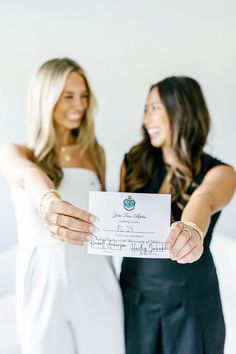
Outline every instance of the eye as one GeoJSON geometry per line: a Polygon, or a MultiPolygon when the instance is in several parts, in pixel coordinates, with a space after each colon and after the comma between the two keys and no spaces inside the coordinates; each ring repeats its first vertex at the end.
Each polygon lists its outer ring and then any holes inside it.
{"type": "Polygon", "coordinates": [[[148,110],[146,106],[144,108],[144,114],[146,114],[148,110]]]}
{"type": "Polygon", "coordinates": [[[152,107],[152,111],[155,111],[159,109],[160,107],[157,105],[153,105],[152,107]]]}
{"type": "Polygon", "coordinates": [[[66,99],[73,99],[73,95],[67,95],[63,97],[66,99]]]}
{"type": "Polygon", "coordinates": [[[89,97],[89,95],[87,94],[85,94],[80,97],[83,99],[88,99],[89,97]]]}

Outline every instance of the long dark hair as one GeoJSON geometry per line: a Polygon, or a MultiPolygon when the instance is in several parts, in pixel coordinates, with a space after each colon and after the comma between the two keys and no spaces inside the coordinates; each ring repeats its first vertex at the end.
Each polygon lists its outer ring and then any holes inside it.
{"type": "MultiPolygon", "coordinates": [[[[200,86],[197,81],[191,78],[182,76],[171,76],[155,84],[150,87],[149,93],[153,90],[157,90],[168,114],[171,131],[171,148],[176,162],[176,166],[172,171],[170,182],[170,192],[172,196],[172,200],[187,199],[187,190],[190,186],[195,175],[199,172],[200,164],[200,159],[208,134],[210,127],[210,118],[206,103],[200,86]]],[[[126,191],[137,191],[142,188],[150,181],[156,158],[156,153],[158,148],[154,148],[151,144],[149,136],[143,125],[143,139],[139,144],[131,148],[128,154],[129,166],[125,179],[126,191]]]]}

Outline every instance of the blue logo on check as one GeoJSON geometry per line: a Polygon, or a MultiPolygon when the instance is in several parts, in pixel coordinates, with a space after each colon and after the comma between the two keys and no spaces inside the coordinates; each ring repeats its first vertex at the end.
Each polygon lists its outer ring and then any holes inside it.
{"type": "Polygon", "coordinates": [[[132,197],[133,196],[129,196],[123,201],[123,205],[126,210],[129,211],[133,210],[135,207],[136,202],[135,201],[132,197]]]}

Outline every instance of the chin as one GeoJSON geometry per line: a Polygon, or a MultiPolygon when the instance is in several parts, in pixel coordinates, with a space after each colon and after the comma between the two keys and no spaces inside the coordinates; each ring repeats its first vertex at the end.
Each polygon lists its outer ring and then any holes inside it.
{"type": "Polygon", "coordinates": [[[157,148],[161,148],[163,145],[161,142],[154,139],[152,140],[150,140],[150,142],[152,146],[157,148]]]}
{"type": "Polygon", "coordinates": [[[69,130],[78,129],[80,127],[80,123],[81,122],[77,123],[66,124],[66,128],[71,129],[69,130]]]}

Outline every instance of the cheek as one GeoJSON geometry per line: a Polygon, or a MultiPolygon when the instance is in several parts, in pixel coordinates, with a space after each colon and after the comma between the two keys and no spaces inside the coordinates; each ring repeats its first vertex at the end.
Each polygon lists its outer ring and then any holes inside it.
{"type": "Polygon", "coordinates": [[[170,126],[166,126],[165,133],[165,140],[168,146],[171,144],[171,131],[169,127],[170,126]]]}
{"type": "Polygon", "coordinates": [[[56,106],[54,109],[53,113],[52,117],[53,115],[53,121],[56,122],[60,122],[62,118],[63,112],[61,106],[56,106]]]}
{"type": "Polygon", "coordinates": [[[171,133],[171,131],[169,121],[167,121],[165,125],[165,129],[167,134],[168,134],[169,137],[171,133]]]}
{"type": "Polygon", "coordinates": [[[84,101],[83,107],[84,111],[87,111],[89,107],[89,103],[87,99],[86,101],[84,101]]]}
{"type": "Polygon", "coordinates": [[[52,115],[53,121],[57,121],[58,114],[57,111],[56,107],[53,111],[52,115]]]}
{"type": "Polygon", "coordinates": [[[159,114],[159,123],[163,128],[164,130],[165,128],[165,131],[169,130],[169,121],[165,114],[161,114],[160,116],[159,114]]]}
{"type": "Polygon", "coordinates": [[[145,118],[146,117],[143,117],[142,124],[146,129],[146,124],[147,122],[145,118]]]}
{"type": "Polygon", "coordinates": [[[53,113],[55,117],[59,117],[66,111],[67,107],[68,106],[64,103],[65,104],[57,104],[54,109],[54,113],[53,113]]]}

